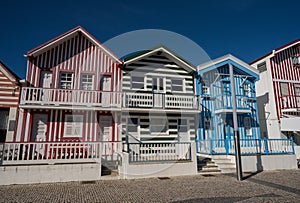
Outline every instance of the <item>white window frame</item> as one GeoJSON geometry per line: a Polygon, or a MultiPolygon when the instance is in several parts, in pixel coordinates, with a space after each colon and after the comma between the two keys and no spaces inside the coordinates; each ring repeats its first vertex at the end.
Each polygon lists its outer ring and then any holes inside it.
{"type": "Polygon", "coordinates": [[[72,89],[73,85],[73,73],[71,72],[61,72],[60,75],[60,88],[63,89],[72,89]],[[66,76],[63,76],[64,75],[66,76]]]}
{"type": "Polygon", "coordinates": [[[167,134],[168,132],[168,119],[163,117],[151,117],[150,120],[150,129],[149,129],[151,134],[167,134]],[[157,127],[159,127],[159,130],[157,130],[157,127]],[[153,128],[156,128],[154,131],[153,128]]]}
{"type": "Polygon", "coordinates": [[[205,85],[203,85],[202,88],[202,94],[206,95],[210,94],[209,87],[205,85]]]}
{"type": "Polygon", "coordinates": [[[174,92],[185,92],[184,83],[184,79],[180,78],[173,78],[169,79],[171,80],[171,91],[174,92]],[[181,84],[174,84],[173,80],[174,82],[174,80],[179,81],[180,81],[181,84]],[[182,89],[180,90],[175,90],[173,89],[177,87],[179,87],[182,89]]]}
{"type": "Polygon", "coordinates": [[[83,74],[81,75],[80,88],[83,90],[93,90],[94,88],[94,75],[92,74],[83,74]]]}
{"type": "Polygon", "coordinates": [[[131,84],[131,89],[133,89],[144,90],[145,88],[145,77],[141,75],[131,75],[131,81],[130,86],[131,84]],[[140,81],[135,81],[134,78],[142,78],[142,80],[140,81]],[[135,83],[136,85],[140,85],[142,87],[140,88],[134,87],[135,83]]]}
{"type": "Polygon", "coordinates": [[[244,95],[245,96],[251,97],[251,87],[250,83],[246,83],[243,85],[244,95]]]}
{"type": "Polygon", "coordinates": [[[69,114],[71,115],[65,115],[64,126],[64,138],[77,138],[82,137],[83,131],[83,115],[75,115],[69,114]]]}
{"type": "Polygon", "coordinates": [[[152,77],[152,88],[153,92],[165,93],[166,91],[166,84],[165,80],[166,78],[159,76],[156,76],[152,77]],[[156,89],[154,88],[155,86],[156,88],[156,89]],[[162,81],[162,85],[161,83],[162,81]],[[161,88],[162,86],[162,90],[161,88]],[[158,87],[160,88],[157,88],[158,87]]]}

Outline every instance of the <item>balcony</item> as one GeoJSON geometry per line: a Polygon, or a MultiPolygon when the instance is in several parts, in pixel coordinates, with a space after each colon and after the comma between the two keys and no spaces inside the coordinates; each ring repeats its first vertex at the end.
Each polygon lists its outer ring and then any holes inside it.
{"type": "MultiPolygon", "coordinates": [[[[232,112],[232,96],[230,95],[220,95],[215,97],[215,103],[216,113],[228,113],[232,112]]],[[[251,113],[251,109],[249,103],[251,103],[255,101],[255,98],[249,97],[242,95],[236,95],[236,103],[237,113],[251,113]]]]}
{"type": "Polygon", "coordinates": [[[139,109],[141,108],[171,110],[181,109],[190,110],[199,110],[200,108],[199,100],[198,96],[192,95],[179,95],[160,93],[135,92],[125,92],[124,95],[124,100],[123,107],[126,108],[135,108],[139,109]]]}
{"type": "Polygon", "coordinates": [[[288,95],[290,96],[285,96],[279,97],[279,99],[281,102],[281,107],[280,105],[282,112],[286,113],[293,112],[299,112],[300,110],[300,96],[296,95],[288,95]]]}
{"type": "Polygon", "coordinates": [[[43,88],[23,87],[21,93],[21,97],[20,104],[21,106],[30,108],[31,107],[43,105],[46,108],[56,108],[61,107],[65,108],[69,106],[73,108],[80,107],[80,108],[85,107],[94,107],[113,108],[113,107],[117,108],[121,108],[121,99],[122,93],[118,92],[98,91],[83,90],[63,89],[49,89],[43,88]]]}
{"type": "Polygon", "coordinates": [[[167,110],[165,109],[174,110],[182,109],[189,110],[199,110],[200,108],[198,96],[192,95],[178,95],[149,93],[143,92],[125,92],[123,93],[119,92],[97,91],[84,90],[62,89],[49,89],[43,88],[23,87],[21,93],[20,105],[24,108],[41,108],[42,105],[45,108],[71,108],[73,109],[77,107],[81,109],[85,108],[115,108],[122,109],[120,108],[139,109],[160,109],[167,110]]]}

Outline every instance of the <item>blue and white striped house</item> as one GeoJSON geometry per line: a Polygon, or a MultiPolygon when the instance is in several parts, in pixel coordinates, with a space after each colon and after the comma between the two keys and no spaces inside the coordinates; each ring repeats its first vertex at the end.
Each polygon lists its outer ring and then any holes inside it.
{"type": "Polygon", "coordinates": [[[196,92],[201,98],[202,110],[199,116],[199,121],[197,141],[197,152],[213,154],[230,154],[234,152],[233,142],[234,136],[232,102],[232,93],[229,70],[231,65],[233,68],[233,73],[235,89],[239,135],[241,140],[241,147],[251,147],[260,137],[260,129],[259,125],[256,98],[255,84],[259,77],[258,71],[239,59],[229,54],[224,56],[200,65],[197,68],[198,73],[197,78],[196,92]]]}

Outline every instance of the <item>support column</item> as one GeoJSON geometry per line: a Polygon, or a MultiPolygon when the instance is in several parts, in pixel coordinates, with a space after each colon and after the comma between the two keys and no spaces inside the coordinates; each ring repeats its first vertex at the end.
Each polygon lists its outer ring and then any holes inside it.
{"type": "Polygon", "coordinates": [[[236,100],[235,85],[233,71],[233,65],[229,63],[230,82],[231,84],[232,103],[233,118],[234,134],[234,138],[235,154],[236,166],[237,180],[240,181],[242,180],[242,169],[241,156],[240,141],[238,129],[237,115],[236,108],[236,100]]]}

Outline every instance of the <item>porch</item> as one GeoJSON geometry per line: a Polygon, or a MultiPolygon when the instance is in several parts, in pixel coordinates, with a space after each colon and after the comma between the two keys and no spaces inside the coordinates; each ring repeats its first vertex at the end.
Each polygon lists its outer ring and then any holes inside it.
{"type": "MultiPolygon", "coordinates": [[[[264,138],[266,139],[240,139],[241,155],[254,155],[258,154],[262,155],[283,154],[295,154],[294,144],[293,139],[270,139],[264,138]]],[[[234,139],[213,139],[209,140],[196,140],[197,153],[201,154],[216,155],[235,155],[234,143],[234,139]]]]}

